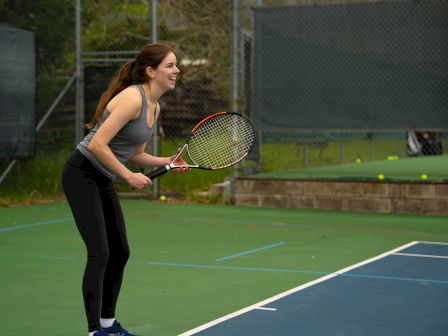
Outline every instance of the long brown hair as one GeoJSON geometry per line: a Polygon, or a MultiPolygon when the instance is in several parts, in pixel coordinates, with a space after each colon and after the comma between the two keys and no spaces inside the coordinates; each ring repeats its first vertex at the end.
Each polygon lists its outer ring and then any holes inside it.
{"type": "Polygon", "coordinates": [[[148,44],[140,51],[135,60],[134,60],[123,65],[119,70],[117,74],[110,83],[107,90],[102,94],[96,109],[93,119],[86,125],[88,129],[93,128],[99,121],[107,105],[119,92],[132,85],[139,84],[144,84],[150,80],[146,74],[146,68],[149,67],[156,69],[167,55],[172,52],[175,53],[171,47],[163,44],[148,44]]]}

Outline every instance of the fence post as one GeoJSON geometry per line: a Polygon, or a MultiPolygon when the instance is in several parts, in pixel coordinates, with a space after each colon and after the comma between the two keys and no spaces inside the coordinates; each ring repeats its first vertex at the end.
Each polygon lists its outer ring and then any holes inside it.
{"type": "Polygon", "coordinates": [[[76,54],[76,104],[75,127],[75,144],[79,143],[83,139],[84,121],[84,87],[83,78],[84,80],[83,72],[82,57],[81,34],[81,0],[76,0],[75,19],[75,32],[76,54]]]}
{"type": "MultiPolygon", "coordinates": [[[[158,40],[158,34],[157,25],[158,25],[157,18],[158,20],[157,14],[158,0],[152,0],[151,5],[151,25],[152,23],[151,42],[156,44],[158,40]]],[[[159,156],[159,130],[158,123],[155,119],[153,127],[153,134],[151,144],[151,154],[155,156],[159,156]]],[[[159,184],[156,178],[153,182],[152,186],[153,198],[157,200],[159,193],[159,184]]]]}

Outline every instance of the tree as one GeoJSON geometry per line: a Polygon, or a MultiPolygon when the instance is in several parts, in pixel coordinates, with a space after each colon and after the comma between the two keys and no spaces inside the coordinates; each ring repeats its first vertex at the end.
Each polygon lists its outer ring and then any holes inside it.
{"type": "Polygon", "coordinates": [[[231,62],[231,1],[225,0],[199,0],[191,1],[165,0],[160,2],[159,38],[175,44],[181,52],[181,59],[197,62],[199,66],[193,66],[185,67],[183,78],[185,82],[199,81],[211,87],[223,98],[228,98],[230,90],[231,62]]]}

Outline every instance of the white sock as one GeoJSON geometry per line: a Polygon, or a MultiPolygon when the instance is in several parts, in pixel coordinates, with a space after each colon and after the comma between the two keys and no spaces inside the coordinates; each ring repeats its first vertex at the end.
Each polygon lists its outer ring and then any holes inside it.
{"type": "Polygon", "coordinates": [[[100,318],[100,324],[102,328],[108,328],[112,326],[115,320],[115,318],[108,318],[106,319],[100,318]]]}
{"type": "Polygon", "coordinates": [[[95,331],[91,332],[89,332],[88,336],[92,336],[97,332],[95,331]]]}

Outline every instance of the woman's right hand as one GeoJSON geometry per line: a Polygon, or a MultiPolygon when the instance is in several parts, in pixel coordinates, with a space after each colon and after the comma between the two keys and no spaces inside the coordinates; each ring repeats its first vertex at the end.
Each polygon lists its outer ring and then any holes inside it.
{"type": "Polygon", "coordinates": [[[146,186],[148,186],[152,185],[152,181],[145,175],[141,173],[131,173],[126,179],[126,181],[132,188],[137,189],[142,189],[146,186]]]}

